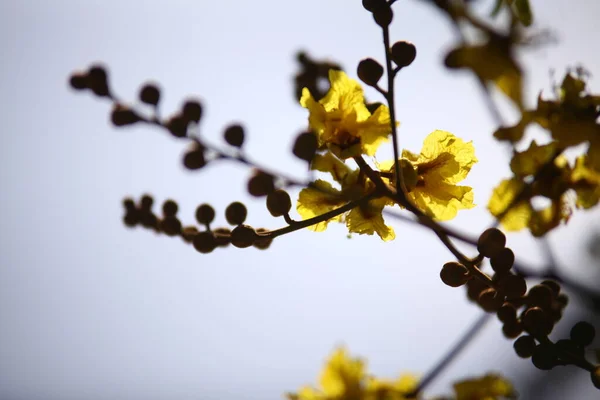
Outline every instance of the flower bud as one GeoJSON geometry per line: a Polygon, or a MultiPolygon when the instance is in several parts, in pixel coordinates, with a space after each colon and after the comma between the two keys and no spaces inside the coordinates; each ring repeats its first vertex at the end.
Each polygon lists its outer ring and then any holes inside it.
{"type": "Polygon", "coordinates": [[[146,104],[157,106],[159,102],[160,98],[160,93],[159,89],[155,84],[151,83],[147,83],[140,89],[139,96],[140,101],[146,104]]]}
{"type": "Polygon", "coordinates": [[[315,154],[318,147],[317,139],[314,133],[310,132],[304,132],[299,135],[296,139],[293,149],[293,154],[297,157],[310,163],[314,157],[315,154]]]}
{"type": "Polygon", "coordinates": [[[229,228],[221,227],[223,228],[218,228],[213,231],[216,240],[217,246],[222,247],[226,247],[230,244],[231,240],[231,231],[229,228]]]}
{"type": "Polygon", "coordinates": [[[232,146],[236,147],[241,148],[244,142],[245,137],[244,130],[242,126],[238,124],[233,124],[235,125],[231,125],[225,129],[224,136],[225,141],[232,146]]]}
{"type": "Polygon", "coordinates": [[[551,333],[553,327],[553,323],[549,315],[542,310],[542,309],[538,307],[534,307],[528,309],[523,315],[522,319],[525,329],[530,333],[535,336],[546,336],[551,333]]]}
{"type": "Polygon", "coordinates": [[[570,338],[576,343],[584,347],[590,345],[594,339],[595,335],[595,328],[589,323],[584,321],[580,321],[573,326],[570,332],[570,338]]]}
{"type": "Polygon", "coordinates": [[[178,204],[174,201],[170,199],[164,202],[162,207],[163,215],[166,217],[173,217],[177,214],[178,208],[178,204]]]}
{"type": "Polygon", "coordinates": [[[360,61],[357,68],[357,73],[359,78],[366,84],[370,86],[376,86],[378,82],[382,76],[384,71],[383,67],[375,60],[371,58],[367,58],[360,61]]]}
{"type": "Polygon", "coordinates": [[[518,321],[517,320],[517,312],[516,307],[512,304],[508,302],[506,302],[498,309],[497,314],[497,316],[499,320],[505,323],[518,321]]]}
{"type": "Polygon", "coordinates": [[[534,352],[536,347],[536,343],[533,337],[529,335],[523,335],[516,340],[513,345],[515,351],[518,356],[522,358],[528,358],[532,356],[534,352]]]}
{"type": "Polygon", "coordinates": [[[402,68],[410,65],[415,60],[416,56],[416,47],[412,43],[405,41],[398,41],[392,46],[391,51],[391,58],[398,67],[402,68]]]}
{"type": "Polygon", "coordinates": [[[489,228],[480,235],[477,246],[479,252],[484,256],[490,258],[500,253],[503,248],[505,248],[506,242],[506,238],[504,234],[499,229],[495,228],[489,228]]]}
{"type": "Polygon", "coordinates": [[[119,127],[133,124],[140,121],[141,119],[135,112],[128,107],[120,104],[115,104],[111,113],[111,122],[117,127],[119,127]]]}
{"type": "Polygon", "coordinates": [[[241,248],[245,248],[249,247],[253,245],[257,239],[257,235],[254,229],[247,225],[242,224],[233,229],[231,233],[231,243],[236,247],[241,248]]]}
{"type": "Polygon", "coordinates": [[[186,137],[187,133],[188,120],[183,117],[184,116],[178,115],[173,115],[165,124],[165,126],[174,137],[181,138],[186,137]]]}
{"type": "Polygon", "coordinates": [[[154,200],[152,196],[145,194],[147,195],[143,195],[140,201],[140,206],[141,210],[146,211],[150,211],[150,210],[152,207],[154,200]]]}
{"type": "Polygon", "coordinates": [[[200,121],[202,114],[202,107],[199,101],[190,99],[185,102],[182,109],[182,113],[183,117],[187,122],[192,121],[197,123],[200,121]]]}
{"type": "Polygon", "coordinates": [[[204,155],[203,149],[196,149],[186,152],[183,159],[183,163],[186,168],[190,170],[197,170],[202,168],[206,165],[206,161],[204,155]]]}
{"type": "Polygon", "coordinates": [[[197,207],[195,215],[196,219],[200,224],[207,225],[213,221],[215,217],[215,210],[211,205],[207,204],[202,204],[197,207]]]}
{"type": "Polygon", "coordinates": [[[160,228],[163,232],[169,236],[174,236],[180,234],[182,226],[180,220],[173,216],[166,216],[160,223],[160,228]]]}
{"type": "Polygon", "coordinates": [[[75,72],[70,76],[69,81],[69,83],[72,88],[76,90],[83,90],[87,88],[88,88],[88,77],[87,73],[81,72],[75,72]]]}
{"type": "Polygon", "coordinates": [[[452,287],[457,287],[461,286],[466,283],[469,279],[469,272],[465,266],[457,262],[449,262],[444,265],[440,273],[440,277],[445,284],[452,287]]]}
{"type": "Polygon", "coordinates": [[[513,251],[509,248],[505,247],[499,251],[496,255],[490,258],[490,263],[494,271],[499,274],[503,274],[508,272],[512,267],[514,263],[515,257],[513,251]]]}
{"type": "Polygon", "coordinates": [[[523,332],[523,328],[522,324],[517,321],[510,321],[503,324],[502,331],[505,337],[509,339],[513,339],[517,337],[523,332]]]}
{"type": "Polygon", "coordinates": [[[504,302],[503,296],[499,294],[496,290],[492,288],[488,288],[481,292],[478,299],[478,302],[485,311],[490,312],[495,312],[501,307],[504,302]]]}
{"type": "Polygon", "coordinates": [[[261,171],[256,171],[253,176],[249,179],[248,184],[248,192],[252,195],[258,197],[265,196],[275,190],[273,177],[272,176],[261,171]]]}
{"type": "Polygon", "coordinates": [[[545,310],[549,310],[554,299],[554,295],[552,291],[548,286],[544,285],[536,285],[531,288],[527,294],[526,304],[530,306],[536,306],[541,308],[545,310]]]}
{"type": "Polygon", "coordinates": [[[374,7],[372,11],[375,22],[381,27],[384,28],[388,27],[391,23],[393,18],[393,12],[390,5],[386,3],[380,6],[374,7]]]}
{"type": "Polygon", "coordinates": [[[508,299],[513,299],[522,297],[526,293],[527,289],[526,281],[523,277],[510,274],[510,275],[504,277],[498,282],[500,290],[505,294],[508,299]]]}
{"type": "MultiPolygon", "coordinates": [[[[253,246],[261,250],[265,250],[270,247],[271,244],[273,240],[272,238],[264,238],[259,235],[258,236],[258,237],[254,243],[253,246]]],[[[258,234],[268,232],[268,230],[264,228],[258,228],[256,231],[258,234]]]]}
{"type": "Polygon", "coordinates": [[[558,361],[555,349],[549,344],[539,344],[534,350],[532,357],[532,362],[536,368],[543,370],[549,370],[556,366],[558,361]]]}
{"type": "Polygon", "coordinates": [[[204,231],[198,233],[193,240],[193,245],[196,250],[201,253],[206,254],[212,252],[217,246],[217,242],[213,233],[209,231],[204,231]]]}
{"type": "Polygon", "coordinates": [[[387,5],[386,4],[386,0],[362,0],[362,4],[364,8],[368,11],[372,12],[375,9],[379,7],[387,5]]]}
{"type": "Polygon", "coordinates": [[[240,225],[244,223],[246,219],[247,215],[247,208],[243,203],[239,202],[231,202],[226,209],[225,213],[226,219],[231,225],[240,225]]]}
{"type": "Polygon", "coordinates": [[[88,86],[96,95],[101,97],[105,97],[109,96],[109,92],[107,74],[105,67],[98,65],[93,65],[88,72],[88,86]]]}
{"type": "Polygon", "coordinates": [[[291,206],[291,200],[289,195],[286,191],[282,190],[276,190],[268,195],[266,200],[266,204],[268,209],[272,216],[279,217],[286,214],[290,212],[291,206]]]}

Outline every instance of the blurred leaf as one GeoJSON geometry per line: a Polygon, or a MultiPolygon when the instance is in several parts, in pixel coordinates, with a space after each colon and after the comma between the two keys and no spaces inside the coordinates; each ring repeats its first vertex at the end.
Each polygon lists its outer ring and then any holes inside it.
{"type": "Polygon", "coordinates": [[[520,21],[524,26],[529,26],[532,24],[533,18],[530,5],[529,0],[515,0],[512,5],[513,10],[515,14],[520,21]]]}

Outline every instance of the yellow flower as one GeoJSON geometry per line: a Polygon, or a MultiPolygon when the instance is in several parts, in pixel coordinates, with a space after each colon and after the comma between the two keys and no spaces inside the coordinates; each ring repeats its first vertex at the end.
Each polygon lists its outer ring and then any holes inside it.
{"type": "MultiPolygon", "coordinates": [[[[327,152],[323,155],[316,155],[310,168],[320,171],[330,173],[333,179],[340,185],[340,189],[334,188],[329,182],[320,179],[316,181],[312,187],[301,190],[297,204],[297,211],[304,220],[312,218],[341,207],[351,201],[359,199],[370,193],[375,189],[375,185],[361,174],[359,170],[353,170],[331,153],[327,152]]],[[[309,229],[316,231],[324,231],[330,221],[345,222],[350,233],[354,233],[371,235],[377,233],[383,241],[393,240],[395,236],[393,229],[384,223],[382,212],[385,205],[389,204],[389,200],[382,198],[375,198],[362,207],[358,206],[349,211],[329,220],[310,226],[309,229]]]]}
{"type": "Polygon", "coordinates": [[[304,87],[300,102],[303,107],[309,109],[309,126],[317,136],[320,148],[328,148],[337,156],[343,159],[364,154],[371,156],[375,154],[379,145],[388,140],[388,136],[391,132],[390,116],[388,108],[382,105],[377,108],[373,114],[366,107],[362,89],[358,82],[349,78],[343,71],[329,70],[329,77],[331,88],[325,97],[317,102],[312,96],[308,89],[304,87]]]}
{"type": "Polygon", "coordinates": [[[497,375],[490,374],[480,378],[461,381],[454,384],[454,388],[456,396],[456,400],[496,400],[508,398],[516,398],[517,396],[514,389],[509,381],[497,375]]]}
{"type": "Polygon", "coordinates": [[[350,358],[344,348],[338,348],[332,355],[327,362],[320,378],[320,387],[316,389],[307,386],[302,388],[297,394],[288,394],[288,399],[301,400],[359,400],[363,398],[364,389],[365,369],[363,361],[358,358],[350,358]]]}
{"type": "Polygon", "coordinates": [[[566,159],[561,156],[556,157],[558,147],[555,142],[539,146],[534,140],[528,149],[514,154],[510,164],[515,177],[503,180],[494,190],[488,204],[489,211],[499,219],[504,228],[510,231],[516,231],[527,227],[534,236],[541,236],[569,219],[572,211],[571,202],[567,191],[573,187],[576,180],[583,200],[589,188],[595,188],[589,184],[590,175],[585,175],[584,169],[579,170],[581,174],[573,174],[566,159]],[[531,201],[537,197],[543,197],[551,201],[550,205],[542,209],[537,209],[531,201]]]}
{"type": "Polygon", "coordinates": [[[417,379],[412,375],[401,375],[396,381],[381,380],[366,374],[365,363],[359,358],[350,357],[344,348],[337,348],[329,358],[321,374],[318,389],[308,386],[302,387],[298,393],[288,393],[287,397],[291,400],[406,400],[405,396],[417,387],[417,379]]]}
{"type": "MultiPolygon", "coordinates": [[[[409,197],[416,206],[433,218],[443,221],[453,219],[460,209],[469,209],[474,207],[472,188],[467,186],[458,186],[457,183],[465,179],[477,160],[472,142],[466,142],[446,131],[436,130],[427,136],[420,154],[416,155],[406,150],[402,153],[403,161],[403,175],[409,197]]],[[[393,160],[380,164],[380,169],[393,174],[393,160]]]]}
{"type": "Polygon", "coordinates": [[[600,202],[600,173],[590,167],[589,158],[586,156],[582,156],[577,159],[571,175],[571,184],[577,195],[576,205],[581,208],[588,209],[594,206],[600,202]]]}
{"type": "Polygon", "coordinates": [[[418,379],[413,374],[403,374],[393,381],[380,379],[373,377],[369,377],[366,389],[367,395],[364,399],[368,400],[404,400],[408,398],[406,396],[418,387],[418,379]]]}

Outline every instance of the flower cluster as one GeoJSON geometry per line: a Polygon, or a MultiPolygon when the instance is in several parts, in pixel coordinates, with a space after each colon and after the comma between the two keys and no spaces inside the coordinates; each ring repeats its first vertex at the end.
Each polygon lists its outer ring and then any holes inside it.
{"type": "MultiPolygon", "coordinates": [[[[338,348],[331,355],[321,373],[318,389],[307,385],[303,387],[296,393],[289,393],[287,396],[289,400],[395,400],[424,399],[421,395],[415,395],[419,381],[416,376],[409,374],[403,374],[394,379],[381,379],[367,373],[365,362],[359,358],[351,357],[344,348],[338,348]]],[[[490,374],[482,377],[464,380],[454,383],[454,396],[443,398],[458,400],[495,400],[516,398],[516,393],[511,384],[499,375],[490,374]]]]}

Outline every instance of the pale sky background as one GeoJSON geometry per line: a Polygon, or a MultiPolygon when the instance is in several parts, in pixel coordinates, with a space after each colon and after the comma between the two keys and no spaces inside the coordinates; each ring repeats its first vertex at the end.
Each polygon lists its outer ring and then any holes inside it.
{"type": "MultiPolygon", "coordinates": [[[[122,98],[134,101],[139,85],[148,80],[161,82],[165,112],[174,111],[186,96],[198,96],[206,107],[201,132],[216,144],[225,125],[240,121],[247,129],[247,153],[259,161],[302,178],[304,165],[289,152],[295,135],[306,127],[307,112],[294,101],[291,80],[297,68],[293,54],[303,48],[316,58],[338,60],[354,78],[357,62],[365,57],[383,58],[380,31],[358,0],[252,1],[5,1],[0,2],[0,98],[2,122],[0,153],[0,399],[185,399],[279,399],[283,393],[316,381],[324,359],[340,343],[354,354],[368,358],[371,372],[392,378],[401,372],[426,373],[479,314],[479,309],[466,301],[464,290],[445,287],[439,279],[439,268],[453,258],[429,231],[393,220],[397,241],[383,244],[377,237],[355,236],[349,241],[343,226],[331,226],[326,233],[300,232],[279,238],[268,251],[228,248],[203,256],[176,239],[123,227],[121,198],[152,193],[159,204],[168,197],[179,201],[181,219],[192,223],[195,206],[206,201],[215,205],[221,225],[226,204],[237,199],[249,202],[249,224],[277,228],[285,223],[269,216],[261,201],[245,194],[246,169],[223,163],[196,174],[185,171],[180,163],[184,145],[163,132],[145,127],[117,130],[108,123],[109,104],[68,88],[68,74],[99,60],[109,66],[111,83],[122,98]]],[[[391,40],[410,40],[418,47],[417,61],[398,76],[397,103],[401,146],[418,152],[424,137],[434,129],[445,129],[474,142],[479,160],[466,182],[475,188],[477,208],[460,214],[451,224],[476,236],[492,221],[484,207],[492,189],[508,172],[505,149],[491,138],[494,125],[471,75],[447,73],[441,62],[455,39],[446,20],[423,1],[398,1],[391,40]]],[[[551,68],[560,79],[567,67],[582,64],[592,72],[591,88],[600,90],[600,59],[597,40],[600,3],[596,1],[533,0],[537,29],[552,28],[559,43],[521,54],[528,67],[527,96],[531,105],[541,89],[549,93],[551,68]]],[[[426,393],[449,394],[452,380],[497,370],[521,385],[525,379],[547,376],[516,356],[495,318],[426,393]]],[[[600,277],[585,254],[585,236],[597,225],[599,212],[576,212],[567,227],[550,235],[559,263],[573,278],[592,282],[600,277]]],[[[545,263],[538,244],[526,233],[509,235],[509,242],[519,259],[538,266],[545,263]]],[[[550,390],[558,399],[575,390],[586,400],[597,395],[584,371],[575,370],[573,382],[550,390]]],[[[482,1],[483,9],[491,9],[492,1],[482,1]]],[[[367,90],[370,99],[377,100],[379,94],[367,90]]]]}

